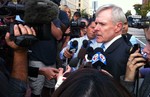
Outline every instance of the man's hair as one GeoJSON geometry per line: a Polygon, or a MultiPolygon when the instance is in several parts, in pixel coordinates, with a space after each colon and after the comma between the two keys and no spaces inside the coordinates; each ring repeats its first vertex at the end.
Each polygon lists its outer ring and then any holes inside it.
{"type": "Polygon", "coordinates": [[[96,12],[96,18],[100,12],[108,9],[112,9],[112,14],[111,17],[112,15],[112,20],[115,25],[117,22],[121,22],[124,23],[124,19],[126,18],[124,13],[122,9],[122,8],[119,7],[113,4],[108,4],[104,5],[98,8],[98,10],[96,12]]]}
{"type": "Polygon", "coordinates": [[[81,17],[81,13],[77,11],[74,13],[74,16],[81,17]]]}

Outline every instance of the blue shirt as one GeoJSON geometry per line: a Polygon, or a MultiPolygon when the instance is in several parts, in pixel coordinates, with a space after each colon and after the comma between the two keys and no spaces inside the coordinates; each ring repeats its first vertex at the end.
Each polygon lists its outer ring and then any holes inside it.
{"type": "MultiPolygon", "coordinates": [[[[60,59],[65,59],[64,55],[63,55],[65,50],[70,47],[70,42],[75,40],[78,41],[78,47],[77,51],[73,54],[72,58],[73,58],[77,57],[80,49],[81,49],[83,40],[89,40],[87,36],[86,34],[85,36],[77,38],[74,38],[69,41],[66,47],[64,47],[60,53],[60,59]]],[[[94,49],[101,46],[101,43],[97,43],[96,40],[97,39],[94,39],[90,40],[91,41],[90,46],[94,49]]]]}

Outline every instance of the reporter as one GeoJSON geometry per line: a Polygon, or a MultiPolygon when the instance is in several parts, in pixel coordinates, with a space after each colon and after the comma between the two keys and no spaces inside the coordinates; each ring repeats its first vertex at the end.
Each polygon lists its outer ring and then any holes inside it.
{"type": "MultiPolygon", "coordinates": [[[[127,65],[126,69],[126,73],[124,77],[125,78],[121,77],[122,81],[122,83],[129,91],[133,93],[134,92],[135,84],[135,78],[138,67],[139,68],[145,65],[146,61],[139,52],[139,50],[136,51],[136,52],[130,55],[127,65]]],[[[144,79],[144,80],[138,92],[138,97],[149,97],[150,95],[150,83],[149,85],[150,81],[150,68],[143,68],[139,69],[139,77],[143,77],[144,79]]],[[[147,54],[147,59],[149,63],[150,61],[150,27],[146,32],[145,30],[145,34],[147,42],[147,43],[143,50],[143,52],[147,54]]]]}

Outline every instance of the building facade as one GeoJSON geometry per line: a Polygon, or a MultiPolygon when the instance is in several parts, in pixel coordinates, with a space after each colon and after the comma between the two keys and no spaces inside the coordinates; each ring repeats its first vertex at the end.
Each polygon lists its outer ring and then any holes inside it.
{"type": "Polygon", "coordinates": [[[67,5],[71,10],[73,15],[74,12],[78,10],[81,11],[85,9],[88,14],[90,13],[90,0],[61,0],[61,5],[67,5]]]}

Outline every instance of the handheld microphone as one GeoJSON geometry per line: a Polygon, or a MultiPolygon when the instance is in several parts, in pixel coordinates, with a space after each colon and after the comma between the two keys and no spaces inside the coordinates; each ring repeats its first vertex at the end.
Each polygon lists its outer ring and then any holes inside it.
{"type": "Polygon", "coordinates": [[[104,54],[104,52],[102,48],[97,48],[94,50],[94,54],[92,58],[92,64],[93,68],[100,70],[101,68],[102,67],[106,65],[106,58],[104,54]]]}
{"type": "Polygon", "coordinates": [[[69,66],[72,67],[77,67],[78,61],[79,63],[79,58],[77,57],[73,58],[72,58],[69,63],[69,66]]]}
{"type": "Polygon", "coordinates": [[[77,51],[78,47],[78,41],[76,40],[70,42],[69,52],[71,53],[75,53],[77,51]]]}
{"type": "Polygon", "coordinates": [[[79,63],[78,61],[77,69],[78,69],[80,65],[81,65],[84,58],[85,58],[86,50],[88,46],[88,41],[87,40],[83,40],[81,49],[80,49],[77,57],[79,58],[79,63]]]}
{"type": "MultiPolygon", "coordinates": [[[[70,42],[69,52],[71,53],[75,53],[77,51],[78,47],[78,41],[76,40],[70,42]]],[[[66,58],[66,64],[65,64],[67,67],[68,63],[68,58],[66,58]]]]}
{"type": "Polygon", "coordinates": [[[88,41],[87,40],[83,40],[81,49],[79,50],[78,57],[80,59],[84,59],[86,52],[86,50],[88,45],[88,41]]]}
{"type": "Polygon", "coordinates": [[[86,52],[85,59],[86,62],[92,62],[92,58],[93,54],[94,51],[92,47],[88,47],[86,52]]]}

